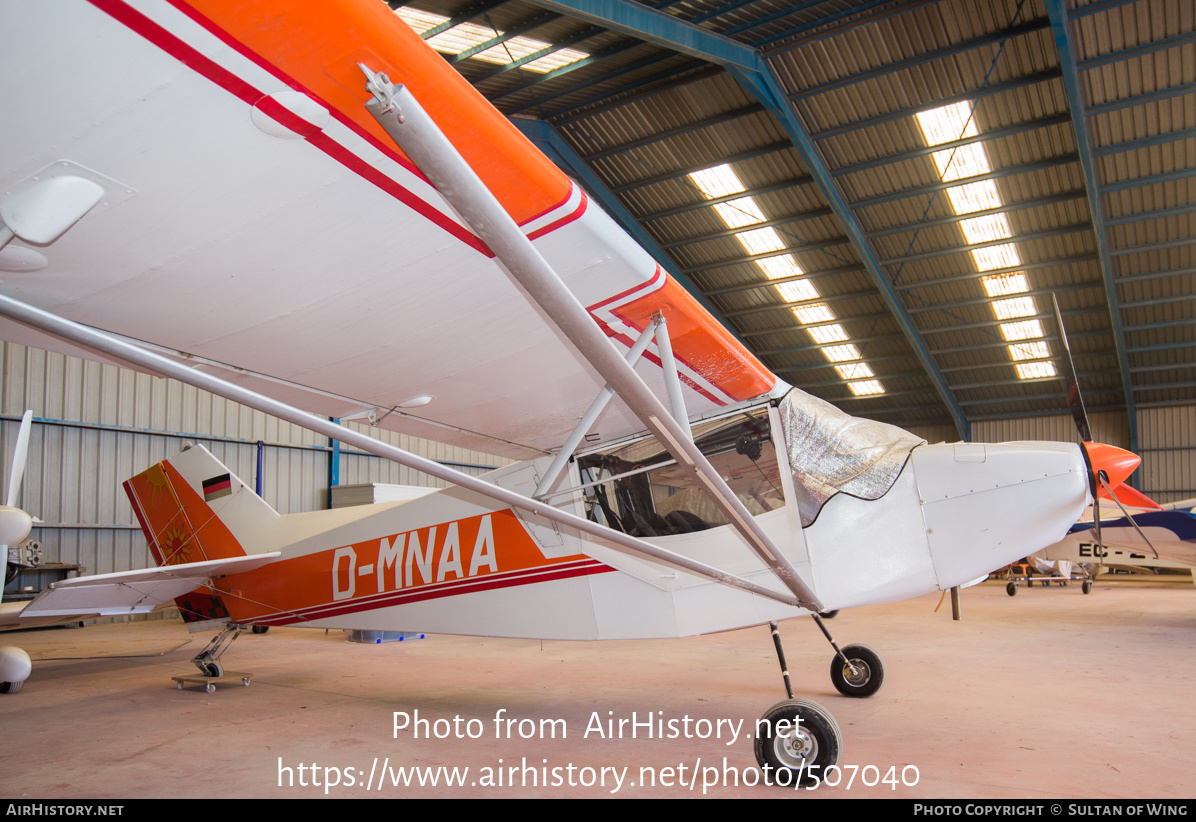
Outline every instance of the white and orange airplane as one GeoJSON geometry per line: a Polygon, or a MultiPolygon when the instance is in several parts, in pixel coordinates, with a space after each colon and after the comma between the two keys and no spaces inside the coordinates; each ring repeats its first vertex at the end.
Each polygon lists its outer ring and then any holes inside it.
{"type": "MultiPolygon", "coordinates": [[[[12,623],[145,611],[174,600],[193,626],[302,625],[566,639],[684,636],[914,596],[963,583],[1059,540],[1088,504],[1092,479],[1085,450],[1060,443],[929,444],[893,426],[852,418],[780,381],[379,0],[227,3],[216,0],[67,0],[9,5],[0,32],[5,127],[0,134],[0,331],[7,340],[110,359],[176,378],[456,483],[417,500],[280,516],[200,446],[129,479],[125,486],[159,568],[61,582],[7,620],[12,623]],[[327,418],[368,418],[379,426],[522,460],[480,478],[463,475],[330,422],[327,418]]],[[[837,761],[841,735],[829,712],[792,694],[765,715],[782,723],[756,743],[759,762],[801,774],[837,761]]],[[[884,677],[880,656],[863,646],[837,647],[831,673],[840,692],[858,697],[875,693],[884,677]]],[[[229,626],[196,662],[215,676],[229,626]]]]}

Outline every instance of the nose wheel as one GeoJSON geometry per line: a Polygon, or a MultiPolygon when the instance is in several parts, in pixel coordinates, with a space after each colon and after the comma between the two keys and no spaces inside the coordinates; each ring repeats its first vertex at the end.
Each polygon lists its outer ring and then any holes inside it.
{"type": "Polygon", "coordinates": [[[831,680],[835,688],[845,696],[857,698],[869,697],[879,691],[884,679],[884,661],[877,652],[865,645],[852,645],[846,647],[832,659],[830,669],[831,680]]]}

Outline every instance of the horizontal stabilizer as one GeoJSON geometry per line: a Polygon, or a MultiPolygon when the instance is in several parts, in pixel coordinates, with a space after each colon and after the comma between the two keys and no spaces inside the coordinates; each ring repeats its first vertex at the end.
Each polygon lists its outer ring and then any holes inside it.
{"type": "Polygon", "coordinates": [[[262,554],[181,564],[157,568],[75,578],[54,583],[31,602],[21,613],[21,620],[36,618],[93,615],[107,616],[150,612],[156,607],[202,586],[210,578],[252,571],[272,562],[282,556],[278,551],[262,554]]]}

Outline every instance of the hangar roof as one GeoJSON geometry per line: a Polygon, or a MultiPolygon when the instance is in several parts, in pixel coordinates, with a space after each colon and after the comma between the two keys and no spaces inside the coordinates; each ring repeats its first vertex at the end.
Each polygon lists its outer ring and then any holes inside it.
{"type": "Polygon", "coordinates": [[[1196,210],[1196,5],[1186,0],[418,0],[391,3],[495,105],[583,185],[782,378],[853,413],[905,426],[952,423],[965,439],[973,421],[1061,413],[1066,409],[1063,354],[1050,297],[1056,295],[1089,410],[1127,411],[1135,440],[1135,409],[1196,402],[1196,210]]]}

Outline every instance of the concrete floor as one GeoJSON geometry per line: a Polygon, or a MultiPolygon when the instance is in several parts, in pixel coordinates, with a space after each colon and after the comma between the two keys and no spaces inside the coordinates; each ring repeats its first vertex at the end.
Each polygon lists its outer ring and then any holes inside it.
{"type": "MultiPolygon", "coordinates": [[[[252,686],[222,685],[212,695],[195,688],[179,692],[169,677],[193,671],[188,662],[212,634],[189,636],[180,622],[156,621],[8,634],[2,641],[26,648],[34,658],[34,673],[19,694],[0,698],[4,744],[0,759],[0,795],[11,798],[272,797],[475,797],[688,796],[705,795],[772,798],[786,793],[777,787],[726,784],[733,772],[758,780],[750,735],[755,719],[784,695],[767,628],[679,640],[579,643],[439,637],[381,645],[348,644],[340,632],[274,628],[266,635],[243,635],[223,657],[226,668],[255,673],[252,686]],[[684,718],[744,722],[732,742],[724,722],[720,738],[601,738],[592,721],[630,717],[673,719],[684,734],[684,718]],[[465,787],[377,785],[383,767],[469,767],[465,787]],[[414,739],[410,730],[393,731],[396,710],[429,721],[448,738],[414,739]],[[502,711],[532,736],[497,738],[494,717],[502,711]],[[541,735],[540,720],[564,719],[567,737],[541,735]],[[597,778],[605,767],[605,784],[575,784],[597,778]],[[509,785],[510,765],[517,765],[515,788],[509,785]],[[658,785],[642,784],[651,769],[658,785]],[[458,717],[461,739],[449,726],[458,717]]],[[[809,797],[1000,798],[1182,798],[1196,796],[1195,654],[1196,589],[1184,582],[1104,583],[1084,597],[1078,587],[1024,589],[1011,599],[1001,584],[987,583],[963,593],[964,622],[952,623],[948,602],[935,614],[938,596],[844,612],[828,624],[840,644],[867,643],[885,655],[888,677],[879,695],[859,701],[840,697],[828,680],[831,651],[810,620],[789,621],[781,628],[798,696],[820,702],[836,717],[844,737],[842,784],[820,787],[809,797]],[[864,785],[890,773],[902,784],[864,785]]]]}

